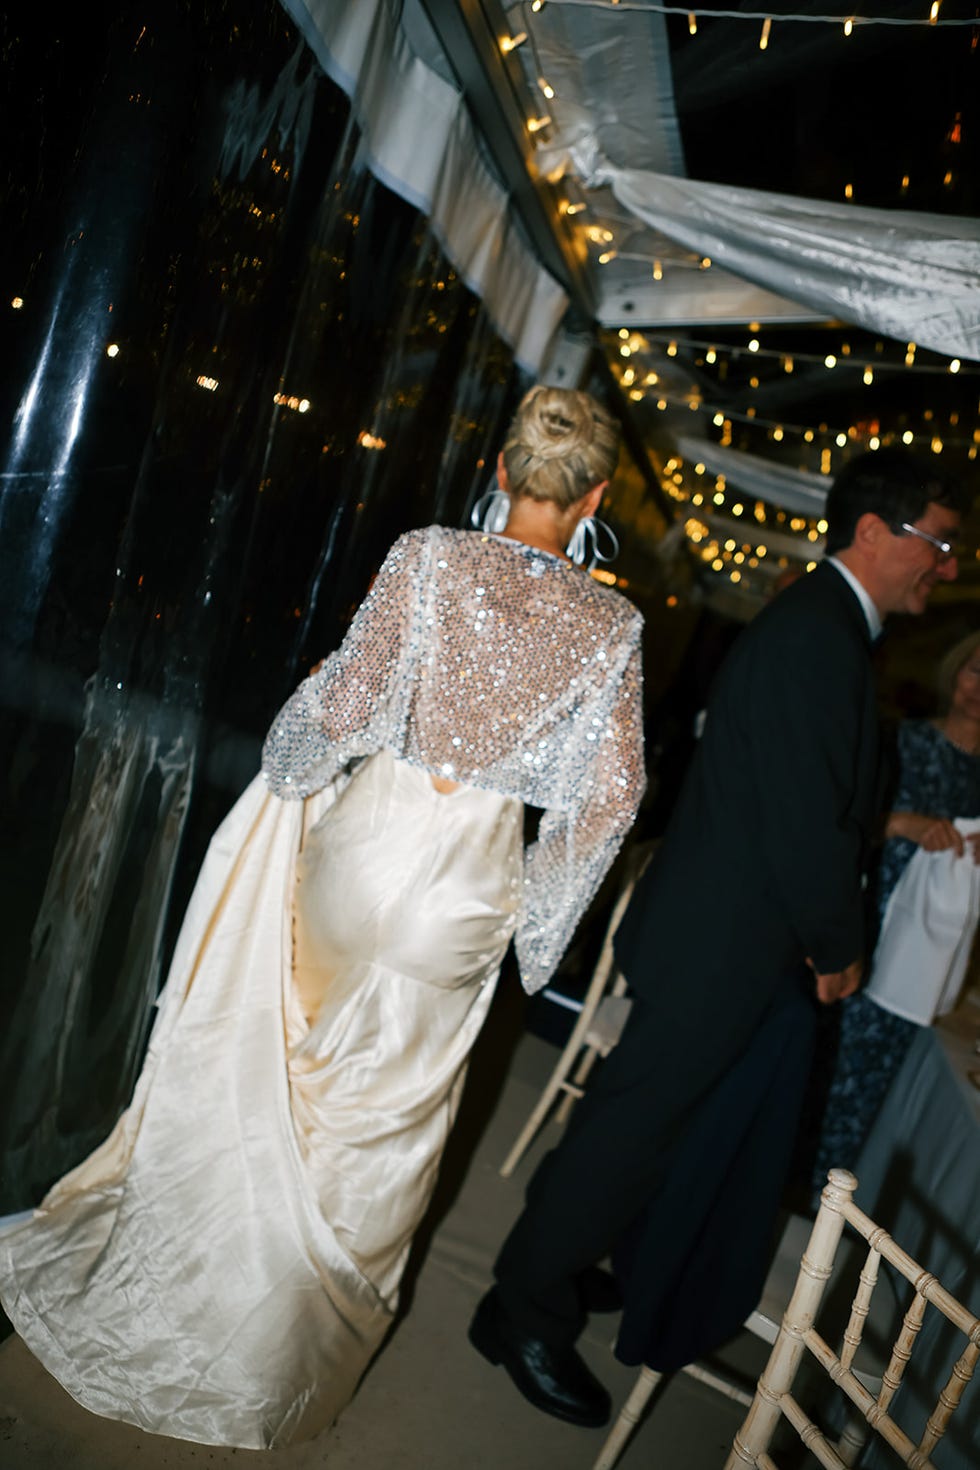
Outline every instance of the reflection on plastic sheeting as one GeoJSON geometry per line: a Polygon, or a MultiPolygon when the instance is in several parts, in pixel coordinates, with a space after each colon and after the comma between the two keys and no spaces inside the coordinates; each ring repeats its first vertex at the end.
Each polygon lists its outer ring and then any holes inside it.
{"type": "Polygon", "coordinates": [[[162,969],[209,833],[254,771],[263,728],[308,664],[334,647],[388,544],[404,528],[438,517],[461,523],[521,383],[479,306],[449,269],[423,220],[367,173],[345,99],[322,75],[273,0],[234,18],[218,3],[186,7],[173,0],[142,28],[123,13],[100,24],[87,14],[7,20],[8,84],[30,144],[11,161],[11,296],[22,297],[0,390],[10,440],[0,444],[0,661],[0,815],[6,836],[0,872],[0,917],[7,941],[5,1046],[0,1061],[0,1212],[25,1206],[107,1132],[127,1100],[141,1057],[162,969]]]}

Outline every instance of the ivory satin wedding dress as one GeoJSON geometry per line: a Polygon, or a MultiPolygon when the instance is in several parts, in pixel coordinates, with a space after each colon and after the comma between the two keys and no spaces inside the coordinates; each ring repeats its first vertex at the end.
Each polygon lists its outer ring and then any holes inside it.
{"type": "Polygon", "coordinates": [[[501,960],[516,929],[524,984],[543,984],[631,821],[642,787],[636,615],[629,604],[558,560],[494,538],[430,528],[397,542],[340,650],[291,698],[269,733],[262,769],[214,835],[187,911],[133,1101],[105,1143],[53,1187],[31,1218],[0,1233],[0,1285],[5,1308],[23,1340],[76,1399],[94,1411],[161,1434],[207,1443],[266,1449],[313,1436],[340,1413],[392,1322],[405,1257],[429,1199],[463,1083],[467,1058],[490,1003],[501,960]],[[500,636],[461,670],[453,648],[471,645],[491,609],[508,642],[513,675],[528,587],[538,602],[548,580],[590,630],[588,655],[576,650],[574,674],[548,667],[533,682],[505,676],[500,636]],[[478,737],[446,677],[470,696],[489,676],[506,690],[478,737]],[[542,781],[562,803],[550,833],[546,809],[536,847],[522,851],[524,793],[542,796],[542,781]],[[564,755],[536,785],[527,769],[560,728],[564,755]],[[448,593],[449,567],[469,591],[448,593]],[[432,774],[456,781],[455,790],[436,790],[432,774]],[[475,769],[493,750],[496,770],[475,769]]]}

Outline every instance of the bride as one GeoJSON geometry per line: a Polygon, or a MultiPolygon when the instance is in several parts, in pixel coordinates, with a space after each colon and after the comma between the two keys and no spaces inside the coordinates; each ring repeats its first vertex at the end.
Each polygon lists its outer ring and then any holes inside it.
{"type": "Polygon", "coordinates": [[[614,421],[586,393],[537,386],[521,402],[497,467],[510,510],[501,534],[432,526],[402,535],[391,548],[341,647],[301,684],[271,725],[258,775],[213,837],[184,921],[134,1099],[105,1143],[53,1187],[31,1218],[0,1234],[0,1296],[16,1331],[51,1373],[89,1410],[159,1433],[204,1443],[265,1449],[312,1436],[337,1417],[391,1323],[410,1240],[425,1210],[461,1091],[468,1055],[487,1011],[501,961],[513,936],[523,984],[531,993],[547,983],[632,821],[643,789],[639,614],[627,600],[577,569],[564,550],[590,524],[618,455],[614,421]],[[523,805],[542,808],[537,839],[523,851],[523,805]]]}

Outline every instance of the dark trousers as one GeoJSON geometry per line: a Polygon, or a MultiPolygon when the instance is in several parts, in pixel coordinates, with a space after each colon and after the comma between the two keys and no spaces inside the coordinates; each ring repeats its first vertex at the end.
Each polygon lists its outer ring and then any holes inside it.
{"type": "Polygon", "coordinates": [[[672,1369],[723,1341],[755,1305],[768,1264],[776,1213],[792,1150],[812,1054],[816,1007],[795,976],[785,984],[746,1038],[702,1019],[700,1040],[665,1036],[654,1008],[638,1004],[620,1043],[573,1112],[563,1142],[544,1159],[529,1184],[525,1208],[503,1245],[495,1269],[500,1307],[525,1332],[555,1344],[571,1343],[585,1321],[576,1276],[586,1267],[611,1254],[625,1295],[620,1357],[672,1369]],[[671,1305],[678,1285],[707,1305],[691,1333],[675,1341],[671,1305]],[[732,1233],[737,1251],[727,1252],[722,1241],[732,1233]]]}

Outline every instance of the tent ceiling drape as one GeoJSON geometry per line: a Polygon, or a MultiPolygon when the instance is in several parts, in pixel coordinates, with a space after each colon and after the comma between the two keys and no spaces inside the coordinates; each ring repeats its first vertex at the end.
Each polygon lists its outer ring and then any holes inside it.
{"type": "MultiPolygon", "coordinates": [[[[665,14],[642,1],[549,0],[541,7],[452,0],[282,0],[326,69],[348,91],[361,122],[370,166],[387,183],[425,210],[459,274],[478,292],[520,362],[536,373],[544,370],[568,301],[596,330],[688,327],[691,338],[735,324],[813,327],[840,323],[969,362],[980,361],[980,220],[958,214],[871,207],[688,178],[675,100],[671,45],[665,14]],[[553,208],[554,249],[543,252],[525,211],[529,186],[536,202],[553,208]],[[510,151],[496,146],[485,121],[488,89],[502,99],[495,125],[513,133],[510,151]],[[540,260],[567,262],[568,270],[545,270],[540,260]]],[[[817,515],[823,477],[788,468],[785,448],[773,460],[710,444],[703,430],[692,435],[666,414],[659,419],[659,434],[685,455],[697,440],[696,458],[746,492],[805,515],[817,515]]],[[[697,365],[681,356],[673,366],[689,373],[688,407],[698,408],[697,365]]],[[[620,379],[639,400],[639,361],[635,373],[620,379]]]]}
{"type": "MultiPolygon", "coordinates": [[[[539,370],[569,301],[565,291],[538,262],[524,240],[509,205],[507,192],[491,173],[458,89],[414,52],[386,0],[283,0],[284,6],[327,73],[347,93],[361,125],[369,167],[378,178],[425,213],[459,275],[483,300],[502,337],[513,347],[517,361],[534,373],[539,370]]],[[[412,34],[417,45],[424,34],[422,16],[415,13],[412,34]]]]}

